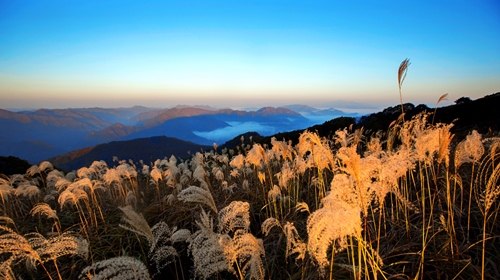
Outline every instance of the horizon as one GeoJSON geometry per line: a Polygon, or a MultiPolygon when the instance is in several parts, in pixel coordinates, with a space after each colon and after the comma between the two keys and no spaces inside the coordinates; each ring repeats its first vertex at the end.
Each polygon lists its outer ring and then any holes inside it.
{"type": "MultiPolygon", "coordinates": [[[[332,101],[336,104],[328,104],[324,106],[315,106],[304,103],[295,103],[276,105],[248,106],[223,106],[219,107],[205,104],[177,104],[163,107],[155,106],[146,106],[137,104],[130,106],[120,106],[110,107],[98,106],[76,107],[36,107],[14,108],[0,108],[1,109],[15,112],[44,110],[52,110],[101,109],[128,109],[136,107],[146,108],[152,110],[162,110],[180,107],[201,108],[205,108],[211,110],[219,110],[228,109],[232,110],[253,111],[268,107],[279,108],[283,108],[291,106],[306,106],[318,110],[339,110],[345,113],[354,113],[359,115],[375,113],[391,107],[400,106],[401,103],[396,103],[383,107],[379,107],[366,104],[349,101],[332,101]]],[[[436,108],[454,105],[456,100],[450,100],[447,96],[441,102],[433,104],[406,102],[402,103],[410,103],[416,106],[421,105],[425,105],[432,109],[432,108],[436,108]]],[[[500,91],[496,91],[476,98],[470,98],[472,100],[483,98],[487,96],[500,93],[500,91]]],[[[461,96],[464,97],[471,97],[469,96],[461,96]]]]}
{"type": "MultiPolygon", "coordinates": [[[[285,108],[291,106],[306,106],[318,110],[328,110],[333,109],[342,111],[345,113],[359,113],[365,111],[370,112],[379,110],[385,108],[379,108],[364,104],[358,103],[341,101],[341,103],[337,103],[342,107],[334,106],[325,106],[321,107],[304,104],[295,103],[293,104],[285,104],[273,106],[269,105],[241,107],[230,106],[218,107],[202,104],[178,104],[164,107],[139,105],[110,107],[97,106],[85,107],[51,107],[53,108],[43,107],[7,108],[0,108],[1,109],[13,112],[31,111],[32,112],[39,110],[70,110],[103,109],[130,109],[136,107],[146,108],[152,110],[160,110],[171,109],[179,107],[196,108],[205,108],[209,110],[221,110],[225,109],[247,111],[256,111],[267,107],[278,108],[285,108]]],[[[398,104],[392,105],[397,107],[398,104]]]]}
{"type": "Polygon", "coordinates": [[[113,108],[139,106],[165,108],[186,104],[191,106],[199,104],[220,108],[280,107],[289,104],[302,104],[317,108],[355,109],[378,110],[399,104],[397,72],[400,63],[407,57],[411,61],[402,89],[403,102],[434,107],[441,96],[448,93],[448,99],[438,105],[449,105],[462,96],[475,99],[500,91],[500,4],[495,1],[464,2],[448,1],[421,1],[416,3],[388,1],[364,4],[320,1],[305,4],[298,1],[286,1],[241,3],[218,1],[207,3],[199,1],[179,2],[111,2],[101,3],[78,1],[68,4],[58,1],[45,2],[30,1],[22,3],[1,2],[0,19],[0,108],[113,108]]]}

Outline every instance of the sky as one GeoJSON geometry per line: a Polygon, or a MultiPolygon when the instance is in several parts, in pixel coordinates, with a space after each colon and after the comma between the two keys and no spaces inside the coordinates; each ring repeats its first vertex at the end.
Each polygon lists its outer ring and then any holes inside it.
{"type": "Polygon", "coordinates": [[[244,1],[76,1],[22,1],[0,0],[0,108],[48,108],[127,107],[136,105],[165,108],[179,104],[239,108],[304,104],[320,108],[383,108],[399,104],[397,73],[400,63],[407,58],[411,61],[402,89],[403,102],[433,106],[443,94],[448,93],[448,99],[439,105],[448,105],[464,95],[473,99],[500,91],[500,4],[497,0],[389,1],[269,1],[250,0],[244,1]]]}

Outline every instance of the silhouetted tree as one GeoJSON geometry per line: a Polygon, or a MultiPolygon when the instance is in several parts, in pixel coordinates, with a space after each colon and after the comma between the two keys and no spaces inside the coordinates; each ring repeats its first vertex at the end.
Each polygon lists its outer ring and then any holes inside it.
{"type": "Polygon", "coordinates": [[[455,102],[457,105],[464,104],[468,103],[472,101],[471,98],[467,97],[462,97],[458,99],[455,102]]]}
{"type": "Polygon", "coordinates": [[[0,156],[0,174],[8,175],[17,174],[22,174],[26,173],[26,170],[31,167],[31,165],[28,161],[12,156],[4,157],[6,156],[0,156]]]}

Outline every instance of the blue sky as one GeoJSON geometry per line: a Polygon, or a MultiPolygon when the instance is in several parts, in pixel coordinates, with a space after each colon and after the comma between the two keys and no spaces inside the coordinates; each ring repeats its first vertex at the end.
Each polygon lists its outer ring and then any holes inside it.
{"type": "Polygon", "coordinates": [[[500,4],[495,1],[237,1],[15,1],[0,0],[0,108],[23,108],[116,107],[139,105],[158,107],[170,107],[179,104],[200,104],[236,108],[285,105],[299,103],[319,107],[367,107],[382,108],[398,104],[397,70],[401,61],[408,57],[411,62],[403,88],[403,101],[433,106],[442,94],[449,93],[448,104],[465,95],[475,99],[500,90],[500,4]]]}

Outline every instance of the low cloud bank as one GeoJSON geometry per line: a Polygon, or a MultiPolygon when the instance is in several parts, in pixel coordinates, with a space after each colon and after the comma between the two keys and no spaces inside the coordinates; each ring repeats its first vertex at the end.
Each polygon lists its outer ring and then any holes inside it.
{"type": "Polygon", "coordinates": [[[215,142],[219,144],[223,144],[227,141],[230,140],[239,135],[247,132],[251,132],[255,131],[264,136],[272,135],[280,131],[279,129],[271,125],[265,123],[251,122],[228,122],[229,126],[221,129],[217,129],[212,131],[207,132],[193,131],[194,134],[198,136],[215,142]]]}

